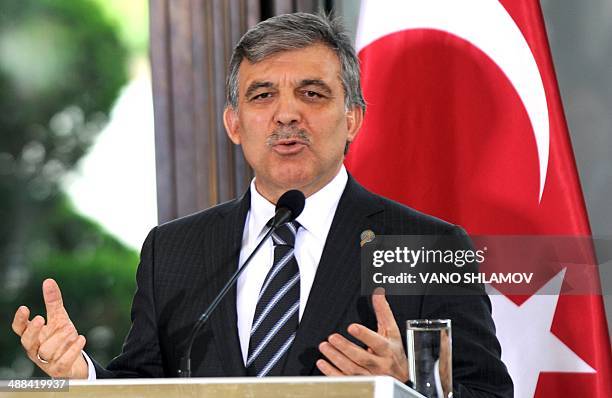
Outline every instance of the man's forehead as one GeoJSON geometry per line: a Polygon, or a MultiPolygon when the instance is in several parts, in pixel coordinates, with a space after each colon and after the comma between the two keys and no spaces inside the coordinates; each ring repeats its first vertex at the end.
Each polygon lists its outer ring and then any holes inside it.
{"type": "Polygon", "coordinates": [[[276,85],[282,82],[287,82],[294,85],[302,85],[308,81],[317,82],[323,82],[331,86],[337,82],[341,84],[340,67],[340,62],[336,53],[327,46],[320,44],[316,44],[307,47],[278,52],[256,62],[252,62],[245,58],[240,64],[238,74],[240,86],[244,87],[250,85],[254,82],[260,83],[262,82],[276,85]]]}

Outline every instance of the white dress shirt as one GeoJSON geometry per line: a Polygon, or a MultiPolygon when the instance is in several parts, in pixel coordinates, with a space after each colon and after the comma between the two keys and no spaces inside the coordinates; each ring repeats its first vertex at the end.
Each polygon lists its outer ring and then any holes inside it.
{"type": "MultiPolygon", "coordinates": [[[[299,317],[300,321],[304,311],[333,218],[341,196],[349,179],[346,170],[343,165],[336,177],[320,190],[306,199],[304,210],[297,219],[301,226],[296,236],[294,252],[300,273],[300,296],[299,317]]],[[[251,328],[260,290],[267,275],[273,264],[274,252],[272,240],[268,239],[239,278],[237,285],[237,312],[238,330],[243,360],[246,365],[247,359],[251,328]]],[[[275,206],[258,193],[253,179],[250,186],[251,200],[250,209],[246,217],[239,263],[240,267],[253,250],[265,232],[265,224],[274,216],[275,206]]]]}
{"type": "MultiPolygon", "coordinates": [[[[294,252],[300,271],[300,298],[299,317],[300,321],[304,311],[331,224],[341,196],[348,180],[348,174],[343,164],[335,178],[323,188],[306,199],[304,210],[297,219],[301,226],[296,236],[294,252]]],[[[260,290],[267,274],[273,265],[273,240],[268,239],[239,278],[237,284],[237,310],[238,330],[243,360],[246,365],[247,360],[250,332],[260,290]]],[[[275,206],[258,193],[253,179],[250,189],[250,208],[245,221],[239,264],[241,266],[264,234],[264,226],[274,214],[275,206]]],[[[83,355],[88,365],[88,380],[96,380],[95,368],[89,356],[83,351],[83,355]]]]}

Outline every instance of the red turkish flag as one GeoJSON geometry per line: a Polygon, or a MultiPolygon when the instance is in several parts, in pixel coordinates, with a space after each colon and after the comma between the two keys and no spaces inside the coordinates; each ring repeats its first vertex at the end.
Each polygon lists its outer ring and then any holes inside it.
{"type": "MultiPolygon", "coordinates": [[[[349,171],[370,190],[462,226],[471,234],[558,235],[590,236],[590,230],[539,3],[535,0],[513,1],[474,0],[463,2],[452,0],[363,0],[356,43],[361,62],[363,90],[368,107],[363,128],[350,149],[346,162],[349,171]]],[[[606,398],[612,396],[612,357],[601,295],[525,297],[492,296],[494,314],[505,361],[513,378],[517,397],[585,396],[606,398]],[[518,323],[518,327],[535,326],[526,337],[510,326],[518,323]]],[[[560,273],[559,285],[566,274],[560,273]]]]}

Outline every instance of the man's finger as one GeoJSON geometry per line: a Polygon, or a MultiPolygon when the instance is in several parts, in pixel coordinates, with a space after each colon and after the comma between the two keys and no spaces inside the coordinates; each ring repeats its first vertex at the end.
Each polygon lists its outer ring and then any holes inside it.
{"type": "Polygon", "coordinates": [[[48,340],[56,331],[59,328],[55,325],[52,325],[48,323],[42,327],[39,336],[39,341],[41,344],[48,340]]]}
{"type": "Polygon", "coordinates": [[[12,325],[13,330],[17,335],[21,337],[29,323],[29,319],[30,311],[28,307],[24,306],[20,306],[16,311],[12,325]]]}
{"type": "Polygon", "coordinates": [[[317,369],[318,368],[324,375],[329,376],[344,376],[344,374],[328,362],[322,359],[321,359],[316,362],[317,369]]]}
{"type": "Polygon", "coordinates": [[[74,365],[81,355],[81,352],[85,345],[86,341],[85,336],[79,335],[72,345],[68,349],[58,360],[53,363],[51,371],[54,373],[53,377],[64,377],[68,378],[73,376],[71,372],[74,365]]]}
{"type": "Polygon", "coordinates": [[[73,328],[76,333],[76,329],[70,319],[61,317],[54,320],[56,321],[52,323],[48,322],[41,330],[40,335],[40,340],[41,344],[43,343],[56,333],[58,331],[65,328],[73,328]]]}
{"type": "Polygon", "coordinates": [[[43,294],[47,315],[48,322],[52,323],[69,317],[64,307],[60,289],[56,282],[52,279],[46,279],[43,283],[43,294]]]}
{"type": "Polygon", "coordinates": [[[343,373],[347,375],[367,375],[371,374],[368,370],[360,366],[356,363],[352,361],[346,356],[335,348],[333,345],[328,342],[324,342],[319,345],[319,349],[322,354],[339,370],[343,373]]]}
{"type": "Polygon", "coordinates": [[[362,325],[356,324],[351,324],[347,330],[350,334],[359,340],[367,346],[372,350],[374,354],[381,356],[387,356],[390,350],[389,346],[389,342],[387,338],[378,333],[377,333],[362,325]]]}
{"type": "Polygon", "coordinates": [[[41,357],[50,362],[54,361],[62,357],[67,350],[74,342],[78,338],[78,334],[75,328],[71,325],[68,325],[63,328],[58,330],[45,341],[41,339],[41,343],[38,352],[41,357]]]}
{"type": "Polygon", "coordinates": [[[377,289],[372,296],[372,302],[379,328],[378,332],[384,336],[401,338],[401,335],[392,311],[387,301],[384,293],[384,289],[377,289]]]}
{"type": "Polygon", "coordinates": [[[32,319],[21,336],[21,343],[31,359],[35,358],[37,352],[39,347],[39,335],[40,331],[44,324],[44,318],[38,315],[32,319]]]}
{"type": "Polygon", "coordinates": [[[361,347],[351,342],[339,334],[333,334],[327,339],[335,348],[354,362],[372,372],[376,371],[378,366],[377,357],[370,352],[367,351],[361,347]]]}

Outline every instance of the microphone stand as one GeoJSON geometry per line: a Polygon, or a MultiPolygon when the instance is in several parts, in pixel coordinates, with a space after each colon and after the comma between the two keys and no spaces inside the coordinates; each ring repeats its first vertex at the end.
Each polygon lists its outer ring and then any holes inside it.
{"type": "Polygon", "coordinates": [[[212,313],[223,299],[255,255],[274,231],[278,227],[288,221],[291,217],[291,211],[281,207],[277,213],[270,221],[271,226],[242,266],[236,270],[232,276],[203,314],[199,317],[191,331],[189,336],[187,348],[184,355],[180,361],[180,367],[178,371],[179,377],[191,378],[191,353],[195,338],[200,330],[206,323],[212,313]]]}

